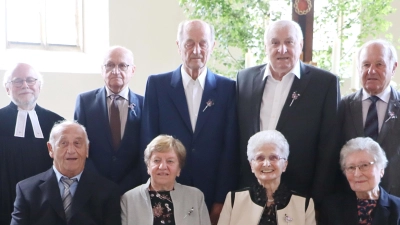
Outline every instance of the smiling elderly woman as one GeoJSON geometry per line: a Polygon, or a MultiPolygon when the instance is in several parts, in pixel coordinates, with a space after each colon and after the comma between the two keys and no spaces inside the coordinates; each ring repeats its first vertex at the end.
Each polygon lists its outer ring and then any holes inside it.
{"type": "Polygon", "coordinates": [[[122,211],[121,216],[123,225],[182,225],[186,224],[195,225],[210,225],[210,221],[206,205],[205,205],[203,193],[196,188],[178,184],[175,180],[179,175],[185,161],[186,155],[186,150],[180,141],[170,136],[164,135],[160,135],[150,142],[144,152],[144,160],[147,166],[147,171],[150,177],[146,184],[137,187],[125,193],[121,199],[121,205],[122,211]]]}
{"type": "Polygon", "coordinates": [[[359,137],[349,140],[343,147],[340,153],[340,164],[344,174],[346,177],[353,192],[334,195],[329,197],[323,201],[321,212],[321,224],[328,225],[400,225],[400,198],[394,196],[387,193],[383,188],[379,186],[380,181],[384,174],[384,171],[388,161],[384,152],[377,142],[370,138],[359,137]]]}
{"type": "Polygon", "coordinates": [[[281,174],[285,171],[288,164],[289,146],[284,136],[279,132],[275,130],[267,130],[256,133],[249,139],[247,149],[247,154],[251,169],[259,182],[252,187],[233,192],[229,192],[226,199],[217,225],[270,225],[283,224],[312,225],[316,224],[313,199],[300,196],[287,189],[285,185],[281,183],[281,174]]]}

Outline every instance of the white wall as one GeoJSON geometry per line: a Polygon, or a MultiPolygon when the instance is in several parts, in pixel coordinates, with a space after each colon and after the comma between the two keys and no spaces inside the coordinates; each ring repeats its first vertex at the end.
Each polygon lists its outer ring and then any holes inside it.
{"type": "MultiPolygon", "coordinates": [[[[135,93],[144,94],[144,92],[147,76],[151,74],[169,71],[176,69],[181,62],[175,42],[176,38],[176,32],[179,22],[185,19],[183,11],[179,6],[177,0],[114,0],[110,1],[102,0],[85,0],[84,8],[92,8],[96,7],[96,11],[106,9],[108,4],[109,21],[103,19],[108,17],[107,12],[104,13],[104,18],[94,21],[96,26],[90,28],[98,31],[98,33],[109,30],[109,35],[108,39],[109,45],[122,45],[132,50],[135,56],[136,72],[129,86],[135,93]],[[101,7],[94,5],[101,4],[101,7]]],[[[38,101],[41,106],[55,112],[68,119],[72,119],[76,97],[79,93],[97,88],[104,85],[101,75],[92,69],[90,73],[86,73],[77,71],[67,73],[58,71],[56,67],[43,69],[39,64],[39,70],[43,72],[44,78],[44,85],[38,101]]],[[[0,88],[0,108],[9,104],[10,100],[6,93],[4,88],[0,88]]],[[[67,60],[62,60],[53,59],[42,63],[47,64],[53,64],[61,61],[61,65],[66,68],[77,65],[67,60]]],[[[90,41],[94,39],[96,42],[95,32],[91,32],[92,37],[85,40],[90,47],[87,51],[96,53],[96,49],[90,41]]],[[[4,66],[0,68],[1,82],[4,72],[4,66]]],[[[88,17],[85,21],[93,24],[92,17],[88,17]]],[[[99,43],[99,49],[103,49],[105,44],[99,43]]],[[[0,61],[6,60],[0,52],[0,61]]],[[[98,71],[100,71],[101,61],[98,61],[98,71]]]]}

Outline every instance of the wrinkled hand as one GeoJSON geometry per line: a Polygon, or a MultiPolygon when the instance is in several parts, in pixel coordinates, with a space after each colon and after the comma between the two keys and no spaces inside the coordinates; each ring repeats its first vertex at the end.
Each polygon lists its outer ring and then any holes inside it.
{"type": "Polygon", "coordinates": [[[213,225],[217,225],[219,217],[223,207],[223,204],[221,203],[214,203],[210,212],[210,216],[211,224],[213,225]]]}

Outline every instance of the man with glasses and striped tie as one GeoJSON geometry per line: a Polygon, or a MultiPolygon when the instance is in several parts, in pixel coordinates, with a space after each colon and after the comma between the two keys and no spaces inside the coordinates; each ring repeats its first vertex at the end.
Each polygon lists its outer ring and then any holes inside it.
{"type": "Polygon", "coordinates": [[[53,158],[53,167],[44,172],[24,180],[18,183],[16,189],[17,195],[13,209],[11,225],[34,224],[40,225],[49,224],[68,224],[81,225],[93,224],[116,225],[121,225],[118,186],[112,182],[97,174],[84,169],[86,160],[89,154],[88,149],[89,145],[89,141],[84,127],[76,122],[67,121],[64,121],[54,126],[50,134],[49,142],[47,144],[50,157],[53,158]]]}
{"type": "Polygon", "coordinates": [[[343,98],[339,107],[342,123],[342,144],[351,139],[358,137],[369,137],[376,141],[384,150],[389,161],[384,177],[382,179],[381,186],[390,194],[400,196],[400,178],[399,174],[400,168],[400,122],[398,118],[400,106],[400,93],[389,84],[395,73],[398,64],[396,49],[391,43],[385,40],[378,39],[369,41],[362,46],[358,53],[358,64],[357,66],[362,86],[360,90],[343,98]]]}

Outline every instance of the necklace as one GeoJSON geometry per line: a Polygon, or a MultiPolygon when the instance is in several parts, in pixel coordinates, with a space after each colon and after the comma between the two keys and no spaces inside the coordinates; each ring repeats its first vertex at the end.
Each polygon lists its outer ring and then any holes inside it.
{"type": "Polygon", "coordinates": [[[270,200],[267,200],[267,202],[274,202],[274,199],[270,200]]]}

